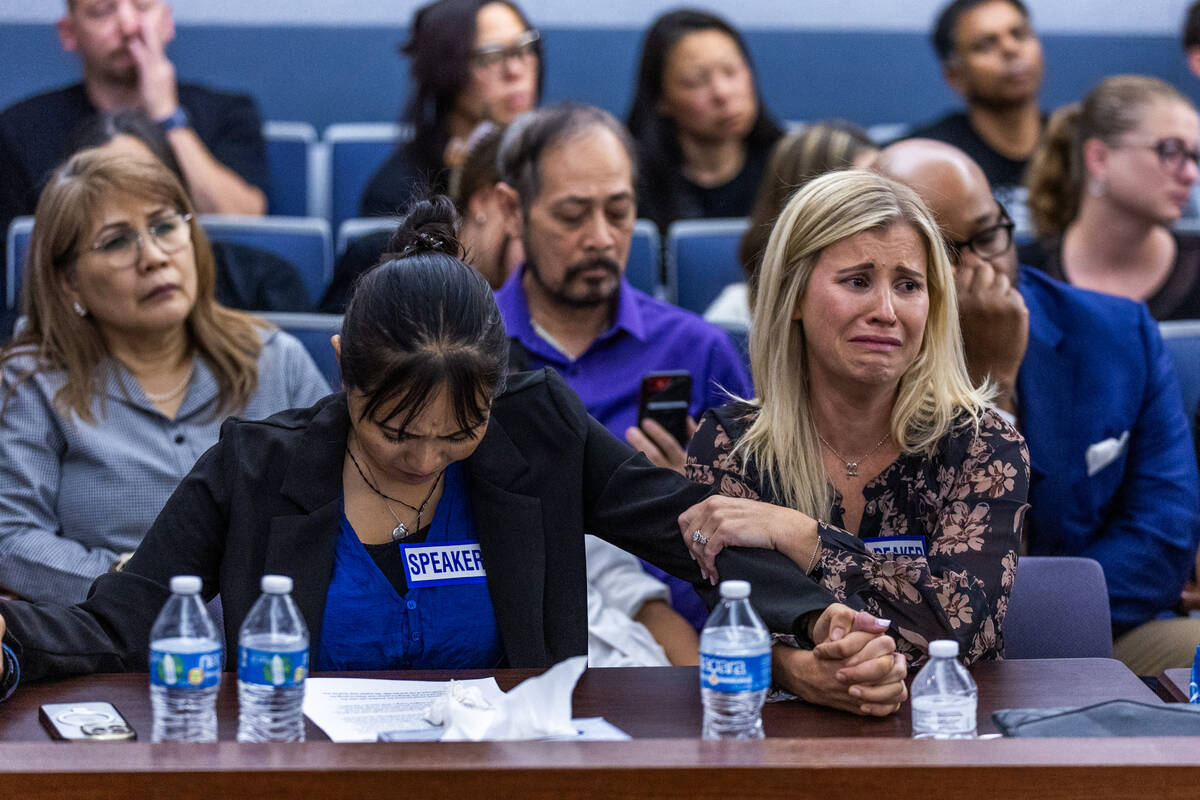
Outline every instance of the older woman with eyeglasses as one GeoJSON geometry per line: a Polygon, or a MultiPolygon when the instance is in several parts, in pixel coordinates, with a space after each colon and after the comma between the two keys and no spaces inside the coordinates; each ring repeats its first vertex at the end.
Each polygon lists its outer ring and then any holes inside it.
{"type": "Polygon", "coordinates": [[[370,180],[360,204],[363,216],[391,215],[408,206],[414,196],[429,190],[446,193],[450,170],[466,157],[469,135],[484,120],[505,125],[538,103],[543,77],[540,35],[516,4],[507,0],[437,0],[416,10],[410,29],[410,38],[401,51],[409,58],[413,91],[401,122],[412,129],[412,139],[402,143],[370,180]]]}
{"type": "Polygon", "coordinates": [[[153,158],[111,153],[101,148],[81,151],[59,168],[47,183],[37,206],[22,302],[25,324],[0,355],[0,584],[10,595],[69,604],[83,600],[93,579],[120,564],[123,555],[134,550],[179,481],[218,437],[219,426],[229,414],[258,419],[287,408],[309,404],[328,393],[328,386],[298,341],[246,314],[222,307],[214,299],[214,261],[187,195],[172,171],[153,158]]]}
{"type": "Polygon", "coordinates": [[[1056,111],[1031,161],[1027,180],[1030,190],[1029,207],[1040,238],[1036,244],[1021,249],[1021,262],[1040,268],[1053,277],[1076,286],[1145,302],[1156,320],[1200,318],[1200,235],[1173,232],[1169,227],[1180,218],[1188,204],[1200,161],[1200,122],[1194,104],[1172,86],[1156,78],[1120,74],[1101,81],[1080,103],[1056,111]]]}

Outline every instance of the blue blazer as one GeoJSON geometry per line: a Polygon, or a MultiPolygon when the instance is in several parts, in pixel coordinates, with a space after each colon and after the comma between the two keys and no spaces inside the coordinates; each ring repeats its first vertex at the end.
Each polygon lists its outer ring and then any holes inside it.
{"type": "Polygon", "coordinates": [[[1092,557],[1102,565],[1108,585],[1114,628],[1118,633],[1154,618],[1173,614],[1182,586],[1190,574],[1200,532],[1200,486],[1195,455],[1175,374],[1156,324],[1143,303],[1068,286],[1028,267],[1020,268],[1018,287],[1030,312],[1029,342],[1016,384],[1019,427],[1026,438],[1031,458],[1029,553],[1035,555],[1066,555],[1092,557]]]}

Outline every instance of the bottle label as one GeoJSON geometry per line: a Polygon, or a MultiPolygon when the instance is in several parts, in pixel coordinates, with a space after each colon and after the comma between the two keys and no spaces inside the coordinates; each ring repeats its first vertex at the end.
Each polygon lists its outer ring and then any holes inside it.
{"type": "Polygon", "coordinates": [[[287,688],[303,685],[308,669],[308,649],[284,652],[254,649],[242,646],[239,652],[239,662],[238,677],[241,682],[287,688]]]}
{"type": "Polygon", "coordinates": [[[162,651],[152,648],[150,652],[150,679],[152,685],[186,689],[205,689],[219,685],[221,664],[221,648],[216,648],[208,651],[183,653],[162,651]]]}
{"type": "Polygon", "coordinates": [[[723,692],[761,691],[770,687],[770,652],[758,655],[744,656],[732,656],[700,654],[700,676],[702,688],[723,692]]]}

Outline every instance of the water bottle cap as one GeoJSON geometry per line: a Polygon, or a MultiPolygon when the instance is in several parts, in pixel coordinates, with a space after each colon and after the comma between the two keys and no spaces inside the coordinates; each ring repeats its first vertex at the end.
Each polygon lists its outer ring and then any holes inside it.
{"type": "Polygon", "coordinates": [[[176,575],[171,578],[169,584],[170,591],[174,594],[185,595],[192,595],[197,594],[201,591],[202,583],[200,577],[193,575],[176,575]]]}
{"type": "Polygon", "coordinates": [[[931,657],[940,658],[954,658],[958,656],[959,652],[959,643],[955,640],[936,640],[929,643],[929,653],[931,657]]]}
{"type": "Polygon", "coordinates": [[[291,577],[282,575],[264,575],[261,580],[261,589],[264,593],[273,594],[289,594],[293,588],[293,580],[291,577]]]}
{"type": "Polygon", "coordinates": [[[720,595],[723,599],[743,599],[749,597],[751,589],[749,582],[742,580],[728,580],[720,583],[719,591],[720,595]]]}

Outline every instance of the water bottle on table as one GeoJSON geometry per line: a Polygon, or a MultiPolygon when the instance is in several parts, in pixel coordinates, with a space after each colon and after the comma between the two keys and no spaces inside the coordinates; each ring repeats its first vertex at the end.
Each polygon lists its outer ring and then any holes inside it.
{"type": "Polygon", "coordinates": [[[309,635],[306,625],[290,595],[294,583],[290,577],[279,575],[264,575],[260,585],[263,593],[252,608],[240,629],[238,673],[239,711],[238,740],[252,742],[287,741],[305,741],[305,728],[302,708],[305,680],[308,670],[309,635]]]}
{"type": "Polygon", "coordinates": [[[763,738],[761,710],[770,681],[771,643],[769,633],[749,603],[750,587],[748,582],[731,580],[720,583],[721,601],[709,617],[700,637],[700,679],[704,716],[702,737],[706,739],[741,738],[763,738]]]}
{"type": "Polygon", "coordinates": [[[216,701],[221,677],[221,641],[215,626],[200,596],[201,580],[198,576],[180,575],[172,578],[169,585],[172,593],[153,625],[150,638],[150,689],[153,714],[152,741],[217,741],[216,701]]]}
{"type": "Polygon", "coordinates": [[[959,645],[955,640],[936,640],[929,643],[929,660],[914,679],[911,688],[913,738],[955,739],[976,737],[977,687],[969,673],[958,661],[959,645]]]}

